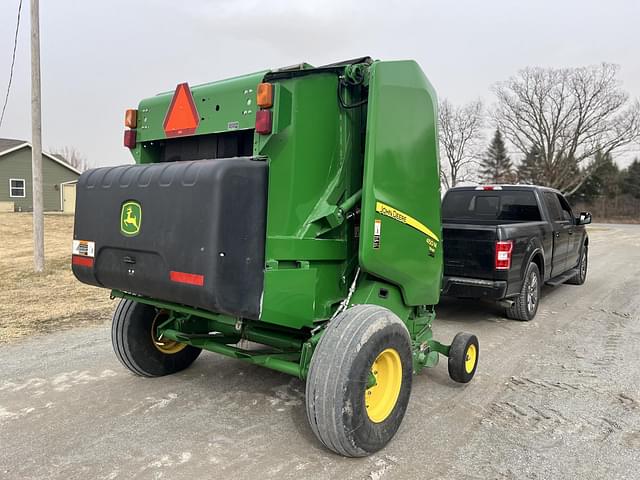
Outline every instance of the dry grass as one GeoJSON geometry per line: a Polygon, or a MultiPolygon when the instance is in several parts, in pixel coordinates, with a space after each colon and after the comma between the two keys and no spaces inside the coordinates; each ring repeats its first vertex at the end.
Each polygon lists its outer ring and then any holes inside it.
{"type": "Polygon", "coordinates": [[[43,333],[80,326],[101,324],[108,321],[115,305],[109,298],[109,291],[85,285],[76,280],[71,271],[71,247],[74,217],[65,215],[45,215],[45,248],[46,268],[43,274],[33,273],[32,244],[32,216],[28,213],[0,213],[0,341],[6,341],[37,333],[43,333]]]}

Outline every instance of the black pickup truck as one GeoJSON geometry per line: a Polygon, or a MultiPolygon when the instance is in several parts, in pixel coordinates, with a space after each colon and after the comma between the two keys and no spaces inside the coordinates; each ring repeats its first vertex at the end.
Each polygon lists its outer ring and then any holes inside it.
{"type": "Polygon", "coordinates": [[[444,263],[443,294],[461,298],[489,299],[499,301],[506,306],[507,317],[520,320],[531,320],[537,312],[542,282],[555,286],[565,282],[580,285],[586,281],[589,239],[584,225],[591,223],[591,215],[586,211],[575,217],[568,202],[560,192],[546,187],[522,185],[495,185],[497,186],[456,187],[447,191],[442,204],[444,263]]]}

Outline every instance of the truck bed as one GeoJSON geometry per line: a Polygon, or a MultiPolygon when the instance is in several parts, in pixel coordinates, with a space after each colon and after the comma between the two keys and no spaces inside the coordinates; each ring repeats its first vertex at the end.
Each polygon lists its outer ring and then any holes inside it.
{"type": "Polygon", "coordinates": [[[518,294],[522,284],[523,270],[528,263],[534,238],[546,239],[550,242],[551,238],[548,226],[543,220],[533,222],[510,222],[496,225],[443,223],[444,253],[444,278],[443,293],[454,296],[474,298],[483,297],[495,299],[506,298],[518,294]],[[496,249],[496,241],[513,241],[511,267],[507,270],[495,270],[496,249]],[[447,281],[455,278],[455,282],[447,281]]]}

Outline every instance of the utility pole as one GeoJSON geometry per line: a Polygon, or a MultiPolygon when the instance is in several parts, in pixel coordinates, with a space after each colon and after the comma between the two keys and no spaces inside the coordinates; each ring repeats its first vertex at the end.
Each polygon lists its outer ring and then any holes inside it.
{"type": "Polygon", "coordinates": [[[32,86],[31,93],[32,121],[32,189],[33,215],[33,236],[34,258],[34,269],[37,274],[44,271],[44,234],[43,201],[42,156],[41,117],[41,96],[40,63],[39,18],[39,0],[31,0],[30,8],[31,18],[31,72],[32,86]]]}

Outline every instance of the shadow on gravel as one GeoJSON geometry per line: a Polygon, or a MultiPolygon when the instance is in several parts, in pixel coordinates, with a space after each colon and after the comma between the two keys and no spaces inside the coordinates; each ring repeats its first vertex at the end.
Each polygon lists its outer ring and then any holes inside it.
{"type": "MultiPolygon", "coordinates": [[[[441,297],[441,301],[436,307],[437,321],[471,325],[478,322],[512,322],[516,324],[520,323],[519,321],[510,319],[506,316],[505,308],[500,305],[496,302],[483,300],[467,299],[460,299],[452,297],[441,297]]],[[[579,293],[576,289],[582,288],[579,286],[565,284],[555,287],[544,285],[541,291],[541,296],[538,314],[545,310],[545,304],[549,304],[552,299],[561,296],[565,296],[565,304],[570,305],[574,296],[579,293]]]]}
{"type": "Polygon", "coordinates": [[[247,364],[236,359],[231,359],[204,351],[190,368],[172,376],[172,380],[178,378],[184,383],[184,390],[189,391],[192,396],[217,400],[212,403],[233,404],[232,413],[240,415],[250,409],[255,421],[273,422],[273,413],[280,412],[291,418],[294,427],[308,445],[324,455],[326,451],[318,442],[310,428],[307,420],[304,395],[305,391],[305,382],[297,378],[256,365],[247,364]]]}
{"type": "Polygon", "coordinates": [[[479,321],[488,320],[507,319],[504,313],[504,308],[494,302],[484,301],[469,299],[461,299],[450,297],[442,297],[440,302],[436,307],[437,321],[449,321],[454,320],[459,323],[471,323],[479,321]]]}

